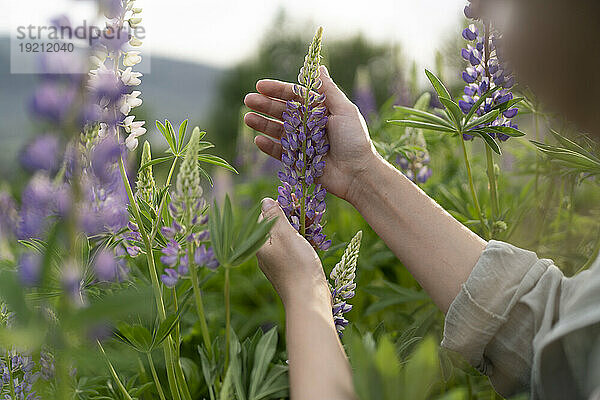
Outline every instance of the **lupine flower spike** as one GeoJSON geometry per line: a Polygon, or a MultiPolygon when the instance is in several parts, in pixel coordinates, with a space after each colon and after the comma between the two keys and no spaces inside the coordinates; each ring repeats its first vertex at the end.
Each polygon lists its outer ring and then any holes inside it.
{"type": "Polygon", "coordinates": [[[348,304],[347,301],[354,296],[356,287],[355,278],[356,268],[362,236],[362,231],[359,231],[352,239],[348,245],[341,259],[332,270],[330,274],[330,290],[332,294],[332,310],[335,326],[339,336],[342,337],[343,331],[348,324],[348,320],[343,315],[352,309],[352,305],[348,304]]]}
{"type": "MultiPolygon", "coordinates": [[[[459,105],[464,114],[468,114],[479,98],[489,90],[500,87],[493,95],[486,99],[476,111],[475,115],[480,116],[492,110],[494,106],[513,100],[513,95],[510,90],[515,85],[515,79],[507,65],[499,59],[497,49],[498,35],[488,32],[481,38],[479,28],[472,24],[463,30],[462,35],[465,40],[473,43],[462,49],[461,56],[470,64],[462,74],[463,79],[466,83],[463,99],[459,101],[459,105]]],[[[519,127],[510,120],[517,115],[518,111],[517,107],[509,107],[495,120],[487,125],[494,126],[505,126],[517,129],[519,127]]],[[[501,133],[496,134],[489,134],[501,141],[506,141],[510,136],[501,133]]],[[[465,140],[473,140],[473,135],[463,134],[465,140]]]]}
{"type": "MultiPolygon", "coordinates": [[[[136,183],[136,197],[142,199],[149,204],[151,204],[156,190],[156,185],[153,174],[152,166],[148,166],[138,172],[138,179],[136,183]]],[[[143,146],[143,151],[140,166],[140,168],[152,161],[150,143],[146,141],[143,146]]]]}
{"type": "Polygon", "coordinates": [[[321,85],[319,75],[322,29],[320,27],[309,47],[304,63],[298,76],[299,85],[294,85],[293,91],[302,101],[288,100],[286,110],[283,114],[284,126],[284,133],[280,141],[283,149],[282,160],[283,166],[278,175],[282,183],[278,190],[278,201],[290,222],[316,249],[327,250],[331,243],[322,232],[321,222],[326,206],[324,200],[327,191],[315,182],[323,173],[325,162],[323,158],[330,148],[324,131],[327,122],[326,109],[323,105],[326,96],[315,93],[321,85]]]}
{"type": "Polygon", "coordinates": [[[200,130],[195,127],[187,148],[185,157],[177,176],[176,189],[172,196],[172,201],[169,207],[169,213],[172,218],[172,225],[161,228],[161,232],[169,241],[162,250],[161,262],[169,267],[161,277],[162,282],[168,287],[174,287],[177,283],[179,277],[186,275],[189,271],[186,247],[182,245],[175,239],[183,237],[186,243],[192,243],[195,249],[194,254],[194,261],[196,265],[206,267],[213,270],[217,268],[219,264],[215,258],[213,249],[201,243],[209,241],[209,230],[201,228],[208,223],[208,217],[204,214],[206,210],[206,202],[202,196],[203,192],[200,182],[200,174],[198,162],[198,157],[200,142],[200,130]]]}

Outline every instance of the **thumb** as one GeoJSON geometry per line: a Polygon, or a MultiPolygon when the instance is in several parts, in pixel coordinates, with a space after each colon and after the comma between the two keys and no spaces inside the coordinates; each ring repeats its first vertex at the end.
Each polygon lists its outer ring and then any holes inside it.
{"type": "Polygon", "coordinates": [[[322,82],[322,86],[318,91],[326,95],[325,104],[331,113],[338,114],[351,109],[352,103],[342,91],[335,83],[330,76],[328,69],[323,64],[320,68],[320,78],[322,82]]]}
{"type": "Polygon", "coordinates": [[[287,234],[295,232],[294,228],[291,225],[287,219],[283,211],[277,202],[270,198],[264,198],[261,203],[261,217],[267,220],[277,219],[271,230],[271,236],[279,236],[283,234],[287,234]]]}

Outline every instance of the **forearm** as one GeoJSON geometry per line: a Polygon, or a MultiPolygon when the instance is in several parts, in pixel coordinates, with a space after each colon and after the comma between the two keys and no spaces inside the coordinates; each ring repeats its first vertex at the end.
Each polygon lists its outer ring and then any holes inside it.
{"type": "Polygon", "coordinates": [[[348,199],[402,262],[445,314],[460,289],[461,284],[465,282],[486,245],[486,242],[456,220],[394,167],[377,155],[372,158],[364,172],[355,179],[348,193],[348,199]]]}
{"type": "Polygon", "coordinates": [[[296,400],[328,399],[335,400],[344,400],[355,399],[351,369],[343,348],[338,338],[331,312],[331,303],[329,291],[326,287],[313,286],[305,291],[302,296],[285,302],[286,314],[286,334],[290,371],[291,399],[296,400]]]}

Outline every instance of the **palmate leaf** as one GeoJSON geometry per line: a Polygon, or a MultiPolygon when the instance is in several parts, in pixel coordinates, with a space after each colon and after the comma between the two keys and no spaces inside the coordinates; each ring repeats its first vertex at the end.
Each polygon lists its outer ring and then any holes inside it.
{"type": "MultiPolygon", "coordinates": [[[[172,153],[175,154],[177,153],[177,147],[176,149],[175,139],[174,135],[172,131],[172,125],[170,130],[164,124],[157,120],[156,125],[158,129],[167,142],[172,153]]],[[[171,125],[169,121],[164,121],[170,125],[171,125]]]]}
{"type": "Polygon", "coordinates": [[[259,206],[255,207],[250,213],[248,213],[242,224],[234,224],[234,219],[230,200],[227,195],[222,212],[215,201],[211,211],[211,216],[209,219],[209,228],[212,246],[216,257],[222,265],[235,266],[239,265],[255,255],[255,254],[266,241],[271,228],[276,219],[258,221],[260,210],[259,206]]]}
{"type": "Polygon", "coordinates": [[[185,137],[188,124],[188,119],[186,119],[180,124],[178,134],[177,148],[180,153],[183,149],[183,148],[185,141],[185,137]]]}
{"type": "Polygon", "coordinates": [[[531,142],[552,161],[572,170],[573,173],[588,173],[592,175],[600,175],[600,162],[591,158],[587,157],[587,155],[568,149],[556,146],[549,145],[532,140],[531,142]]]}
{"type": "Polygon", "coordinates": [[[222,158],[218,156],[209,154],[200,154],[198,158],[199,161],[202,162],[222,167],[238,175],[238,171],[225,160],[222,158]]]}
{"type": "Polygon", "coordinates": [[[151,166],[173,160],[176,157],[173,155],[169,155],[171,156],[162,157],[154,159],[140,166],[139,170],[137,171],[141,171],[151,166]]]}
{"type": "Polygon", "coordinates": [[[551,133],[560,144],[566,148],[575,152],[582,154],[591,159],[600,163],[600,158],[597,157],[592,153],[588,151],[581,146],[575,142],[561,135],[555,130],[551,129],[551,133]]]}
{"type": "Polygon", "coordinates": [[[489,126],[484,128],[487,130],[493,131],[493,132],[498,134],[498,133],[506,135],[512,137],[521,137],[526,135],[525,133],[515,128],[506,126],[489,126]]]}

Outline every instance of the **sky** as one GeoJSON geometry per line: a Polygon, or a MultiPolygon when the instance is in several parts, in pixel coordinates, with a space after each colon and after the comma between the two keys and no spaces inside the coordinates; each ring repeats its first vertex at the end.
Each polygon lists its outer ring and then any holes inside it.
{"type": "MultiPolygon", "coordinates": [[[[435,50],[441,46],[449,35],[457,35],[466,0],[331,0],[324,1],[308,0],[161,0],[138,0],[135,5],[143,8],[142,16],[148,35],[144,50],[153,54],[197,62],[219,67],[229,67],[252,55],[261,39],[280,10],[285,9],[292,28],[305,29],[310,26],[323,26],[327,37],[346,37],[361,32],[367,37],[375,41],[401,44],[405,55],[421,66],[433,66],[435,50]]],[[[60,13],[75,15],[84,15],[91,12],[93,4],[91,0],[0,0],[0,34],[7,34],[20,24],[39,24],[60,13]]]]}

